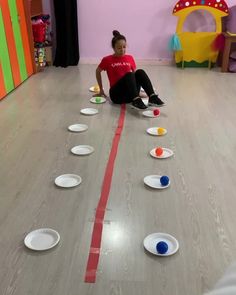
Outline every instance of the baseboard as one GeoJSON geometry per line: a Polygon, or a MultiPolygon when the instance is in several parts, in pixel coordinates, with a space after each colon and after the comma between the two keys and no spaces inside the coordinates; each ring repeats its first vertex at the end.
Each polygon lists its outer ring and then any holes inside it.
{"type": "Polygon", "coordinates": [[[164,58],[159,58],[155,59],[136,59],[136,63],[139,65],[173,65],[173,61],[172,59],[164,58]]]}
{"type": "Polygon", "coordinates": [[[99,64],[101,60],[102,59],[96,58],[80,58],[79,63],[82,64],[99,64]]]}
{"type": "MultiPolygon", "coordinates": [[[[154,59],[136,59],[137,66],[138,65],[173,65],[174,63],[172,59],[168,58],[158,58],[154,59]]],[[[99,64],[101,60],[102,59],[94,58],[80,58],[80,64],[99,64]]]]}

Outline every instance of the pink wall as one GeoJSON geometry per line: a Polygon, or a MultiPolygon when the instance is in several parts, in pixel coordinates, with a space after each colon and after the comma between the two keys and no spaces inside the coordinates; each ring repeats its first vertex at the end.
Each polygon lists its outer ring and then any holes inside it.
{"type": "Polygon", "coordinates": [[[136,58],[144,59],[163,58],[172,56],[167,51],[167,43],[169,38],[175,29],[176,21],[176,17],[172,16],[172,7],[175,3],[171,0],[160,1],[156,0],[121,0],[117,1],[111,0],[90,0],[82,1],[78,0],[78,15],[79,29],[80,49],[81,57],[88,58],[99,58],[105,54],[109,54],[111,50],[110,43],[112,36],[112,30],[117,29],[127,37],[128,45],[128,51],[136,56],[136,58]]]}
{"type": "MultiPolygon", "coordinates": [[[[112,30],[117,29],[127,37],[128,45],[128,52],[134,55],[138,59],[171,59],[173,54],[168,51],[167,47],[169,39],[175,31],[177,21],[177,17],[172,15],[172,11],[173,7],[177,1],[169,0],[83,0],[77,0],[78,12],[79,39],[80,53],[81,59],[94,61],[98,60],[103,56],[111,53],[111,48],[110,44],[112,36],[112,30]]],[[[215,25],[213,20],[206,12],[202,13],[198,10],[186,20],[185,27],[186,31],[208,31],[214,30],[215,25]]],[[[54,23],[53,10],[53,0],[43,0],[44,12],[51,14],[52,25],[54,23]]],[[[235,5],[235,0],[228,0],[227,2],[229,7],[235,5]]]]}
{"type": "MultiPolygon", "coordinates": [[[[173,7],[177,1],[169,0],[121,0],[117,1],[113,0],[85,0],[87,1],[78,0],[78,18],[79,32],[80,54],[81,58],[94,60],[99,59],[103,56],[111,52],[110,42],[112,37],[112,30],[117,29],[127,37],[128,45],[128,52],[132,54],[138,59],[168,59],[173,56],[167,49],[168,41],[171,35],[175,32],[177,17],[172,15],[172,11],[173,7]]],[[[214,27],[214,23],[203,16],[199,17],[199,13],[194,16],[199,23],[201,17],[201,29],[206,29],[202,23],[204,19],[208,21],[210,26],[214,27]]],[[[235,0],[227,0],[229,6],[235,5],[235,0]]],[[[190,29],[192,25],[188,24],[187,28],[190,29]]]]}

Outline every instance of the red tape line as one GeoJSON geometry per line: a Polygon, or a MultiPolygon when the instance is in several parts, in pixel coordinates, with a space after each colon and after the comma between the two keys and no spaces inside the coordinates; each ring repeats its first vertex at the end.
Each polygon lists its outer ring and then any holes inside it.
{"type": "Polygon", "coordinates": [[[95,219],[93,229],[88,260],[86,270],[85,277],[84,281],[88,283],[95,283],[98,264],[99,262],[101,244],[103,227],[105,213],[106,207],[108,201],[111,184],[114,166],[120,139],[124,124],[126,105],[122,104],[118,123],[113,140],[112,147],[110,152],[109,159],[107,164],[103,181],[101,193],[97,208],[96,209],[95,219]]]}

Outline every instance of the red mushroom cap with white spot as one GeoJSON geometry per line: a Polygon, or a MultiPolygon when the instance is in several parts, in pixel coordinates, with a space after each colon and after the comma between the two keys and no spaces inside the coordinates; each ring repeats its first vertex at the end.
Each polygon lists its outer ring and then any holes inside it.
{"type": "Polygon", "coordinates": [[[228,6],[224,0],[182,0],[178,1],[173,10],[173,14],[174,14],[186,8],[197,6],[205,6],[220,10],[220,11],[224,13],[228,13],[228,6]]]}

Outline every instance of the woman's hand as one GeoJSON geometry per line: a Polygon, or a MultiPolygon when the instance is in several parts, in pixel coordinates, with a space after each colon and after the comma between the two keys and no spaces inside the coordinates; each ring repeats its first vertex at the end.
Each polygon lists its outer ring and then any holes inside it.
{"type": "Polygon", "coordinates": [[[102,70],[101,68],[97,67],[96,72],[96,77],[99,88],[99,92],[93,95],[95,98],[96,96],[105,97],[106,99],[107,96],[104,92],[102,84],[102,78],[101,74],[102,70]]]}
{"type": "Polygon", "coordinates": [[[98,93],[96,93],[92,96],[95,97],[103,97],[107,98],[107,96],[104,92],[103,90],[98,93]]]}

